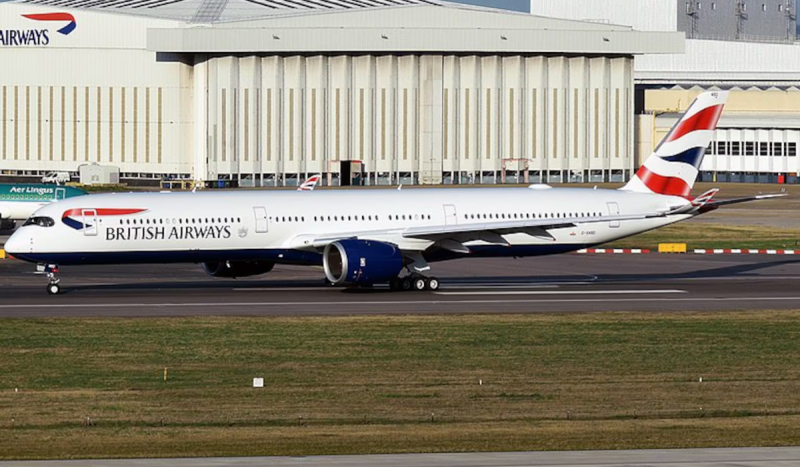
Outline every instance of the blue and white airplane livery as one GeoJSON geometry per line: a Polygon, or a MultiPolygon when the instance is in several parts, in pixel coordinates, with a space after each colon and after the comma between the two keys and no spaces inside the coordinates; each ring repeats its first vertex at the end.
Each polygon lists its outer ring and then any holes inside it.
{"type": "Polygon", "coordinates": [[[210,276],[236,278],[268,273],[276,264],[322,265],[327,280],[334,285],[357,286],[387,283],[394,289],[410,290],[439,289],[439,280],[426,274],[432,262],[465,257],[518,257],[564,253],[622,238],[691,218],[724,205],[781,195],[764,195],[714,202],[714,190],[692,199],[690,192],[728,93],[712,92],[701,94],[628,184],[618,190],[554,188],[545,185],[511,188],[319,191],[239,191],[223,192],[102,194],[66,199],[38,210],[6,243],[7,252],[20,259],[35,263],[49,276],[48,293],[59,294],[58,265],[198,262],[210,276]]]}

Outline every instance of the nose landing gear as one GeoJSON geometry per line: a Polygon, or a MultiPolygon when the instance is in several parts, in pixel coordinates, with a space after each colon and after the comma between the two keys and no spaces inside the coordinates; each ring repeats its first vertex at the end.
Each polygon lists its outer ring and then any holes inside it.
{"type": "Polygon", "coordinates": [[[58,282],[58,279],[56,279],[50,278],[51,282],[48,284],[47,289],[48,294],[52,295],[56,295],[60,293],[61,289],[61,287],[58,282]]]}
{"type": "Polygon", "coordinates": [[[57,278],[57,274],[59,270],[58,265],[54,264],[37,264],[37,273],[46,275],[48,280],[47,293],[51,295],[56,295],[61,292],[60,279],[57,278]]]}

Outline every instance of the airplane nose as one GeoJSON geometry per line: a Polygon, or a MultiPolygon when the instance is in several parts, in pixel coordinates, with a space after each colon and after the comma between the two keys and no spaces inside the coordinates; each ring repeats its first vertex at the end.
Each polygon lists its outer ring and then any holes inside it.
{"type": "Polygon", "coordinates": [[[12,255],[20,253],[24,253],[23,248],[30,244],[26,234],[22,231],[18,231],[13,233],[10,238],[6,242],[4,248],[7,253],[12,255]]]}

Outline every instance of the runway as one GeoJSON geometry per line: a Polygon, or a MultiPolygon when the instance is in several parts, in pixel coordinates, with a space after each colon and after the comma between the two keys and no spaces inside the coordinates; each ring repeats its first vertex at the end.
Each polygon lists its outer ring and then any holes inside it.
{"type": "Polygon", "coordinates": [[[206,276],[199,265],[78,266],[62,268],[60,273],[64,294],[52,297],[45,293],[45,277],[33,275],[34,265],[13,260],[0,262],[0,317],[115,316],[196,316],[200,315],[291,316],[387,314],[532,313],[620,311],[662,312],[753,309],[794,309],[800,302],[800,257],[764,255],[567,255],[517,259],[471,259],[434,264],[432,273],[442,280],[442,289],[437,292],[393,292],[385,288],[358,290],[327,287],[322,282],[323,272],[318,268],[279,266],[267,275],[245,280],[216,279],[206,276]]]}
{"type": "Polygon", "coordinates": [[[796,466],[800,461],[800,448],[789,447],[785,448],[746,448],[604,451],[524,452],[484,453],[365,455],[286,457],[218,458],[86,460],[66,461],[22,461],[0,462],[1,467],[67,467],[76,466],[99,467],[159,467],[163,466],[234,467],[268,466],[277,467],[307,467],[340,466],[360,467],[380,465],[387,467],[443,467],[447,466],[472,467],[619,467],[627,466],[692,467],[783,467],[796,466]]]}

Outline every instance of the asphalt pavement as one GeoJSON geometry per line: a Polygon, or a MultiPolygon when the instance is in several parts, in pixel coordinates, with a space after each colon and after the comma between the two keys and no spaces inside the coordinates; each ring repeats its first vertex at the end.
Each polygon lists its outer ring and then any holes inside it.
{"type": "Polygon", "coordinates": [[[175,467],[247,467],[260,466],[283,467],[324,467],[335,466],[362,467],[371,466],[394,467],[576,467],[763,467],[795,467],[800,465],[800,447],[778,448],[745,448],[603,451],[526,452],[489,453],[411,454],[274,457],[164,459],[73,460],[65,461],[22,461],[0,462],[0,467],[175,467]]]}
{"type": "Polygon", "coordinates": [[[0,317],[55,316],[188,316],[200,315],[281,316],[387,314],[542,313],[614,311],[670,312],[717,310],[780,309],[800,308],[800,256],[756,255],[588,255],[569,254],[549,257],[459,260],[434,264],[432,273],[441,279],[442,289],[436,292],[396,292],[382,286],[369,289],[345,289],[323,285],[323,271],[316,267],[278,266],[267,275],[240,280],[218,279],[206,276],[200,265],[187,264],[177,265],[77,266],[60,268],[63,293],[57,296],[46,295],[46,277],[34,274],[34,265],[15,260],[0,261],[0,317]]]}

